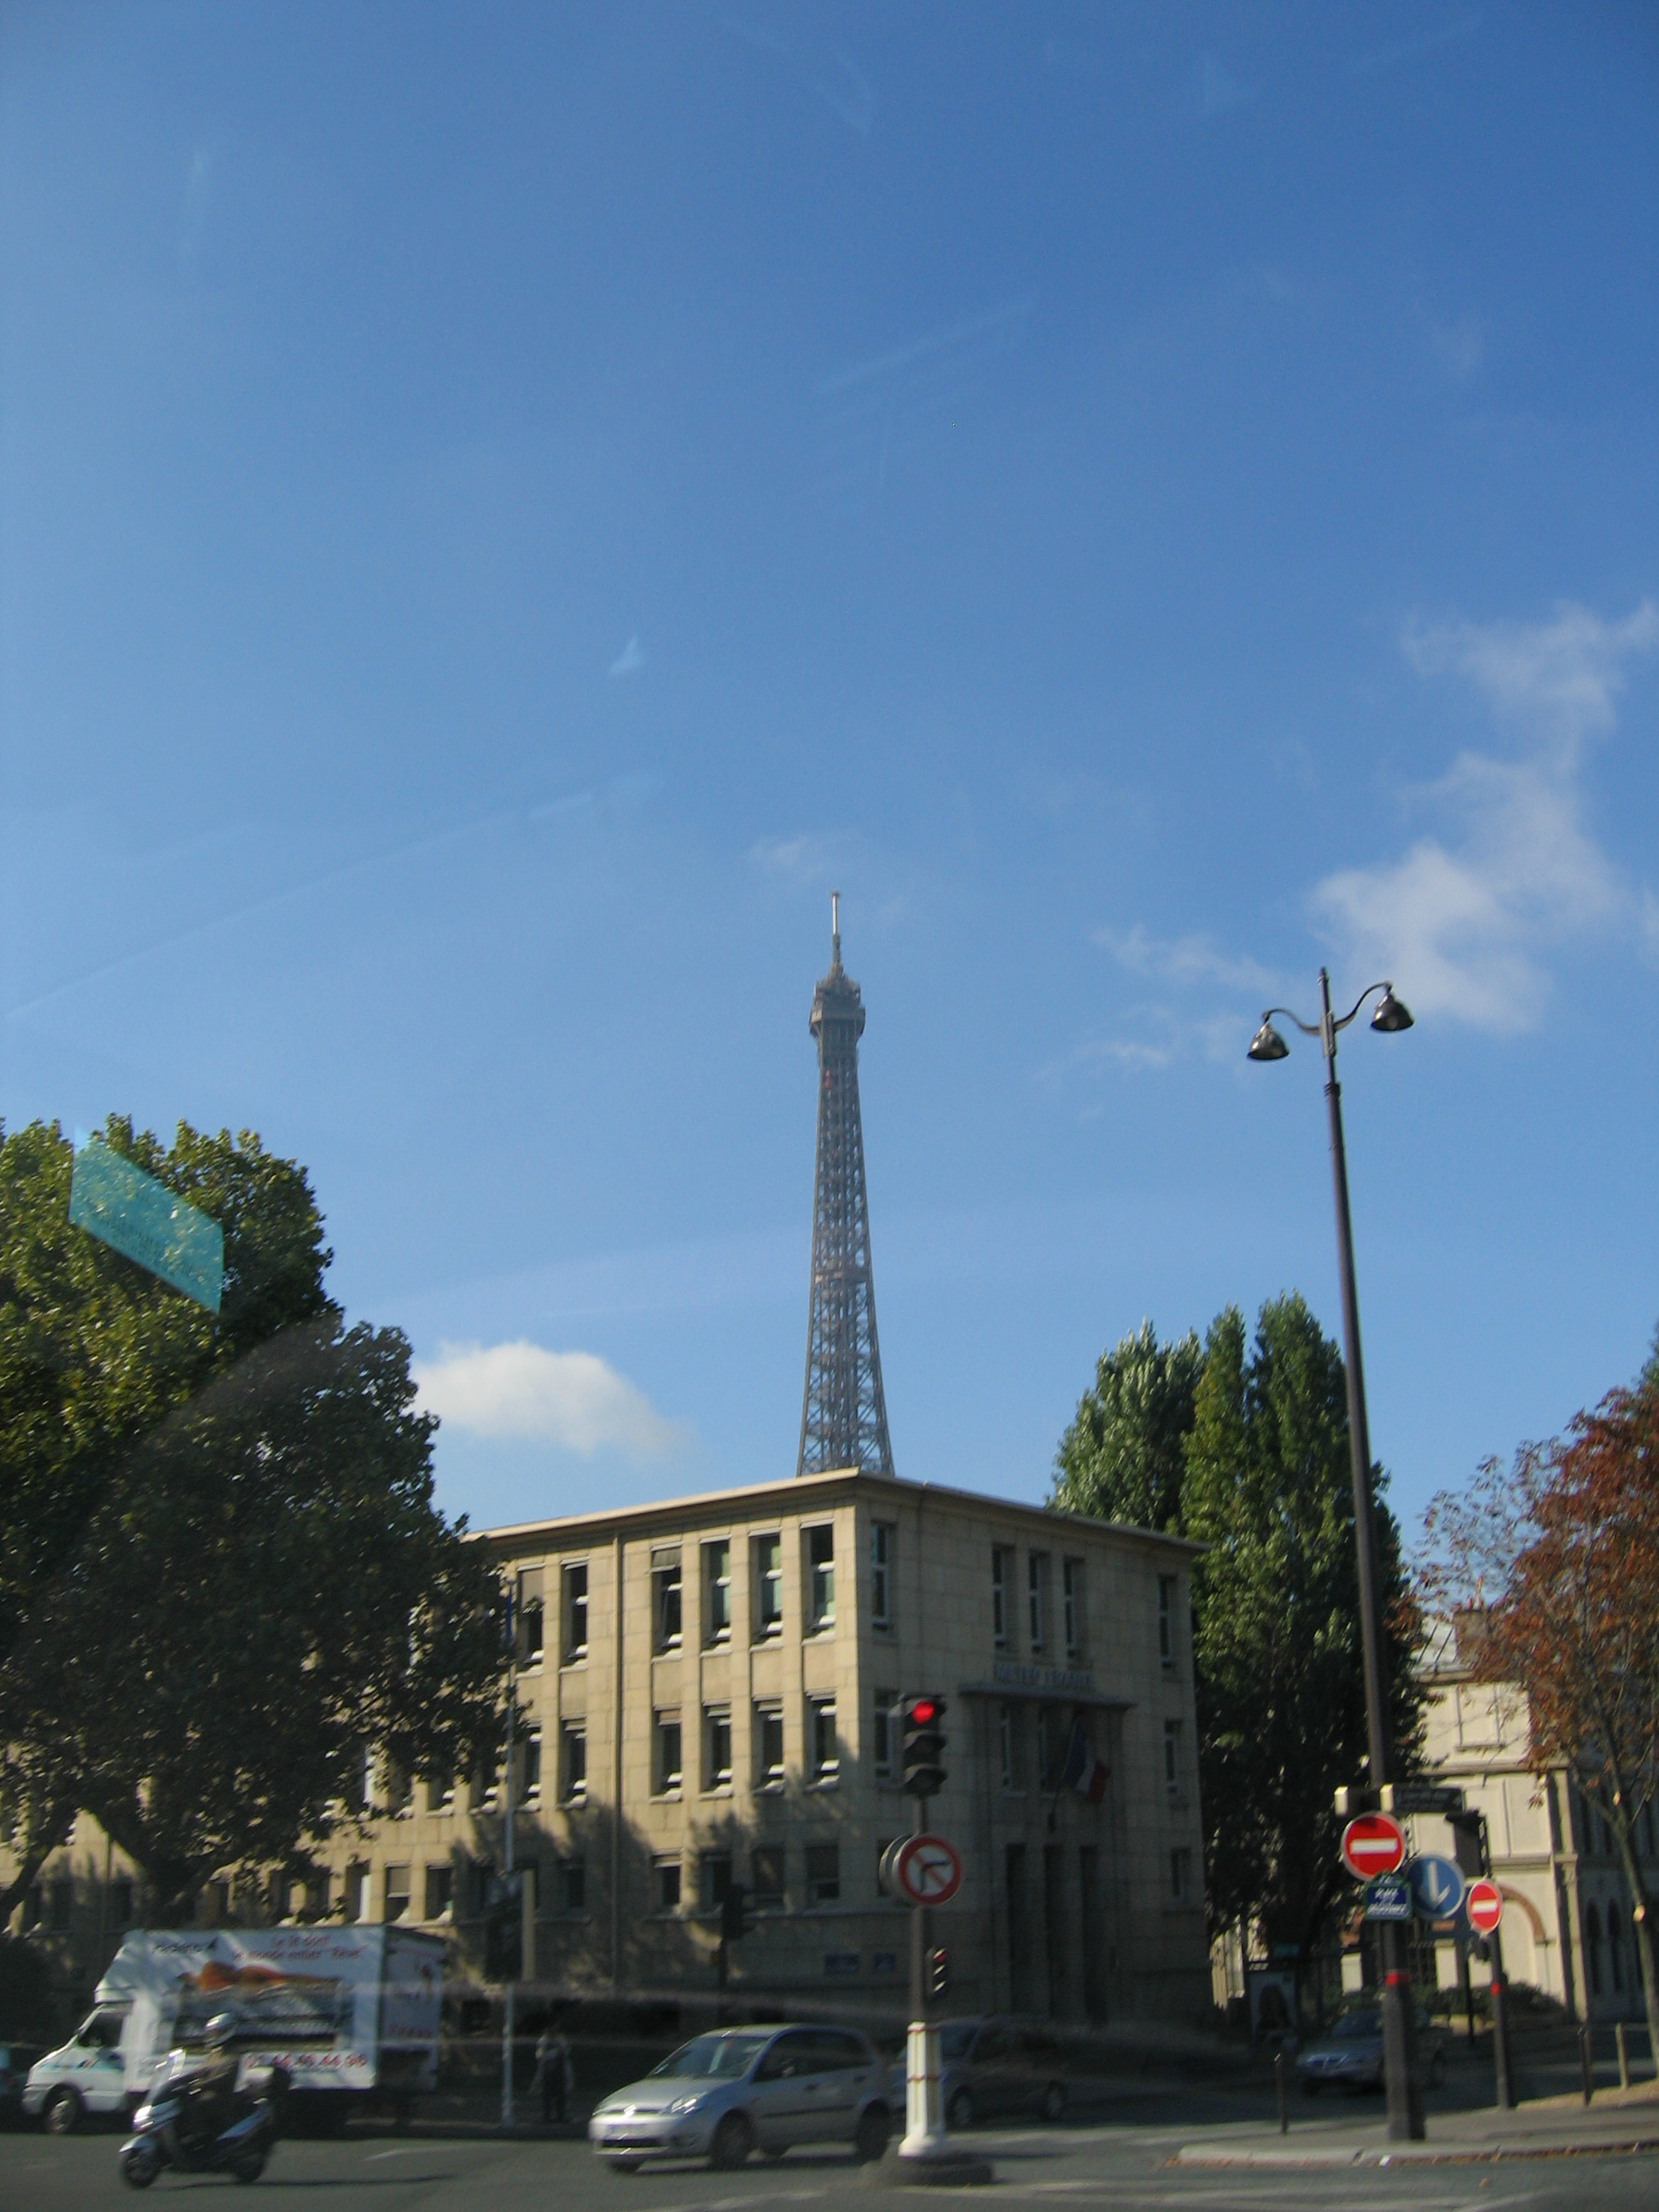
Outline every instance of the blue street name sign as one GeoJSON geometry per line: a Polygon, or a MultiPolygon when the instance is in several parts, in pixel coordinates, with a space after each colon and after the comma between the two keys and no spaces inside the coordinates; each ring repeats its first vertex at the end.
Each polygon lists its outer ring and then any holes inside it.
{"type": "Polygon", "coordinates": [[[1455,1915],[1462,1900],[1465,1885],[1462,1875],[1453,1862],[1438,1855],[1426,1854],[1413,1857],[1405,1869],[1417,1914],[1426,1920],[1445,1920],[1455,1915]]]}
{"type": "Polygon", "coordinates": [[[1405,1922],[1413,1917],[1413,1906],[1411,1886],[1401,1874],[1391,1874],[1375,1877],[1366,1885],[1364,1917],[1370,1920],[1405,1922]]]}

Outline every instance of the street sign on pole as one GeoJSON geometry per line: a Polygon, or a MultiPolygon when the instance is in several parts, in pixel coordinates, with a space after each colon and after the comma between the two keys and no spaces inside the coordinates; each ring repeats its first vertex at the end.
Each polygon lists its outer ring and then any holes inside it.
{"type": "Polygon", "coordinates": [[[1376,1876],[1367,1884],[1363,1917],[1369,1921],[1407,1922],[1413,1917],[1413,1899],[1409,1883],[1398,1873],[1376,1876]]]}
{"type": "Polygon", "coordinates": [[[1437,1815],[1444,1818],[1464,1810],[1464,1792],[1460,1785],[1440,1785],[1413,1782],[1384,1785],[1380,1794],[1382,1809],[1398,1817],[1411,1815],[1437,1815]]]}
{"type": "Polygon", "coordinates": [[[1428,1854],[1413,1856],[1406,1870],[1418,1915],[1426,1920],[1437,1921],[1452,1918],[1464,1898],[1464,1880],[1454,1862],[1438,1855],[1428,1854]]]}
{"type": "Polygon", "coordinates": [[[1489,1936],[1498,1929],[1503,1915],[1503,1895],[1495,1881],[1483,1878],[1473,1881],[1469,1886],[1465,1900],[1465,1909],[1470,1926],[1481,1936],[1489,1936]]]}
{"type": "Polygon", "coordinates": [[[901,1897],[915,1906],[945,1904],[956,1894],[963,1879],[963,1861],[956,1846],[943,1837],[923,1832],[907,1838],[892,1862],[892,1878],[901,1897]]]}
{"type": "Polygon", "coordinates": [[[1366,1813],[1349,1821],[1343,1832],[1340,1849],[1344,1863],[1358,1881],[1365,1881],[1376,1875],[1397,1871],[1407,1856],[1404,1832],[1396,1820],[1384,1813],[1366,1813]]]}

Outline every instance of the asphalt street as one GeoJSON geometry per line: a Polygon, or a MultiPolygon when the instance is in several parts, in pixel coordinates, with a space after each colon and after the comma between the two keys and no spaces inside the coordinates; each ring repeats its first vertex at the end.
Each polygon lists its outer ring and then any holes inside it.
{"type": "MultiPolygon", "coordinates": [[[[623,2178],[599,2166],[582,2142],[356,2133],[332,2142],[284,2141],[252,2192],[225,2178],[162,2176],[149,2195],[154,2205],[185,2195],[257,2203],[258,2194],[337,2212],[864,2212],[873,2204],[962,2203],[1111,2211],[1261,2212],[1520,2212],[1649,2211],[1659,2200],[1659,2154],[1584,2155],[1321,2172],[1196,2171],[1171,2162],[1195,2131],[1190,2117],[1167,2117],[1153,2126],[1070,2124],[1036,2130],[975,2130],[969,2141],[994,2160],[997,2178],[988,2189],[916,2191],[871,2188],[868,2173],[841,2153],[797,2151],[774,2166],[759,2162],[735,2174],[670,2164],[623,2178]]],[[[61,2141],[31,2133],[0,2136],[0,2203],[10,2212],[88,2212],[138,2202],[117,2172],[118,2134],[102,2131],[61,2141]]]]}

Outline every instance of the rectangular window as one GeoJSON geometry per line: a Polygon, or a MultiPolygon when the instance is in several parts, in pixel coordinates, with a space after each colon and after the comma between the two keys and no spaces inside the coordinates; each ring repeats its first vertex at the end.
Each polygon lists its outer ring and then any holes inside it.
{"type": "Polygon", "coordinates": [[[1040,1707],[1038,1718],[1041,1786],[1045,1792],[1055,1791],[1060,1787],[1069,1745],[1066,1710],[1059,1705],[1046,1703],[1040,1707]]]}
{"type": "Polygon", "coordinates": [[[703,1788],[708,1791],[731,1788],[732,1781],[732,1723],[729,1706],[705,1707],[703,1714],[704,1764],[703,1788]]]}
{"type": "Polygon", "coordinates": [[[412,1787],[407,1770],[398,1763],[389,1759],[384,1763],[383,1774],[386,1810],[395,1816],[407,1815],[412,1809],[412,1787]]]}
{"type": "Polygon", "coordinates": [[[890,1781],[894,1776],[902,1729],[897,1709],[900,1702],[897,1690],[891,1688],[876,1688],[873,1702],[872,1761],[873,1773],[878,1781],[890,1781]]]}
{"type": "Polygon", "coordinates": [[[1063,1622],[1066,1651],[1068,1657],[1077,1658],[1082,1651],[1085,1629],[1084,1618],[1084,1582],[1085,1563],[1081,1559],[1067,1558],[1063,1562],[1063,1622]]]}
{"type": "Polygon", "coordinates": [[[562,1656],[566,1664],[586,1659],[588,1640],[588,1568],[586,1561],[565,1565],[562,1573],[562,1656]]]}
{"type": "Polygon", "coordinates": [[[700,1904],[704,1911],[719,1911],[731,1890],[732,1880],[732,1859],[729,1851],[702,1854],[699,1860],[700,1904]]]}
{"type": "Polygon", "coordinates": [[[54,1933],[68,1931],[71,1924],[74,1895],[73,1879],[58,1879],[49,1885],[50,1925],[54,1933]]]}
{"type": "Polygon", "coordinates": [[[729,1641],[731,1626],[731,1548],[729,1540],[721,1539],[705,1543],[702,1548],[704,1598],[704,1642],[711,1645],[729,1641]]]}
{"type": "Polygon", "coordinates": [[[994,1642],[998,1650],[1006,1650],[1008,1644],[1009,1588],[1012,1579],[1011,1553],[1007,1547],[994,1546],[992,1551],[992,1601],[994,1642]]]}
{"type": "Polygon", "coordinates": [[[666,1913],[677,1912],[680,1907],[682,1887],[682,1865],[678,1856],[659,1858],[654,1863],[656,1910],[666,1913]]]}
{"type": "Polygon", "coordinates": [[[775,1534],[755,1538],[753,1545],[755,1607],[755,1635],[760,1639],[781,1635],[782,1611],[781,1572],[781,1538],[775,1534]]]}
{"type": "Polygon", "coordinates": [[[832,1842],[807,1845],[805,1851],[806,1889],[809,1906],[822,1906],[838,1903],[840,1897],[839,1864],[839,1845],[832,1842]]]}
{"type": "Polygon", "coordinates": [[[520,1802],[534,1802],[539,1800],[542,1784],[542,1741],[539,1729],[530,1729],[520,1737],[518,1747],[520,1774],[520,1802]]]}
{"type": "Polygon", "coordinates": [[[440,1864],[428,1864],[424,1870],[423,1919],[428,1923],[449,1919],[452,1916],[453,1887],[453,1867],[447,1861],[440,1864]]]}
{"type": "Polygon", "coordinates": [[[769,1701],[755,1705],[753,1717],[753,1736],[756,1757],[756,1788],[773,1791],[782,1790],[784,1783],[784,1727],[781,1704],[769,1701]]]}
{"type": "Polygon", "coordinates": [[[653,1612],[654,1650],[660,1651],[678,1648],[682,1638],[682,1578],[680,1550],[678,1547],[653,1550],[653,1612]]]}
{"type": "Polygon", "coordinates": [[[586,1910],[586,1865],[582,1859],[566,1859],[559,1866],[562,1910],[568,1914],[580,1914],[586,1910]]]}
{"type": "Polygon", "coordinates": [[[1160,1662],[1166,1668],[1172,1668],[1175,1662],[1175,1613],[1176,1579],[1174,1576],[1162,1575],[1158,1578],[1158,1648],[1160,1662]]]}
{"type": "Polygon", "coordinates": [[[544,1570],[537,1568],[522,1571],[518,1577],[516,1613],[517,1627],[517,1654],[520,1665],[540,1664],[544,1642],[544,1570]]]}
{"type": "Polygon", "coordinates": [[[654,1726],[654,1766],[653,1788],[658,1795],[679,1791],[682,1786],[682,1729],[678,1710],[656,1713],[654,1726]]]}
{"type": "Polygon", "coordinates": [[[368,1866],[360,1862],[352,1862],[346,1869],[344,1882],[344,1911],[347,1922],[354,1923],[362,1923],[367,1917],[369,1887],[368,1866]]]}
{"type": "Polygon", "coordinates": [[[1046,1641],[1046,1616],[1049,1562],[1047,1554],[1031,1553],[1028,1563],[1028,1596],[1029,1648],[1033,1655],[1044,1651],[1046,1641]]]}
{"type": "Polygon", "coordinates": [[[125,1929],[132,1923],[134,1905],[134,1884],[130,1878],[118,1878],[110,1887],[108,1908],[110,1924],[115,1929],[125,1929]]]}
{"type": "Polygon", "coordinates": [[[1176,1848],[1170,1851],[1170,1894],[1173,1903],[1185,1903],[1191,1893],[1191,1852],[1186,1848],[1176,1848]]]}
{"type": "Polygon", "coordinates": [[[751,1881],[756,1909],[781,1909],[785,1897],[785,1850],[781,1844],[756,1847],[751,1853],[751,1881]]]}
{"type": "Polygon", "coordinates": [[[811,1781],[818,1786],[836,1782],[839,1774],[839,1757],[835,1699],[831,1698],[809,1699],[808,1710],[810,1731],[811,1781]]]}
{"type": "Polygon", "coordinates": [[[585,1721],[565,1721],[561,1727],[561,1756],[560,1795],[562,1802],[568,1803],[584,1802],[586,1795],[586,1732],[585,1721]]]}
{"type": "Polygon", "coordinates": [[[429,1814],[448,1814],[453,1811],[454,1802],[454,1779],[453,1772],[446,1771],[428,1777],[425,1785],[426,1808],[429,1814]]]}
{"type": "Polygon", "coordinates": [[[875,1521],[871,1528],[871,1626],[880,1630],[890,1628],[893,1622],[893,1578],[896,1559],[896,1528],[892,1524],[875,1521]]]}
{"type": "Polygon", "coordinates": [[[835,1620],[834,1531],[832,1527],[817,1527],[806,1531],[809,1632],[817,1632],[832,1626],[835,1620]]]}
{"type": "Polygon", "coordinates": [[[999,1707],[999,1745],[1001,1788],[1006,1792],[1014,1793],[1018,1788],[1017,1713],[1012,1705],[1006,1703],[999,1707]]]}
{"type": "Polygon", "coordinates": [[[1182,1725],[1179,1720],[1166,1720],[1164,1725],[1164,1765],[1166,1791],[1170,1799],[1177,1798],[1181,1789],[1181,1742],[1182,1725]]]}
{"type": "Polygon", "coordinates": [[[384,1869],[384,1920],[389,1923],[402,1921],[408,1916],[410,1901],[410,1869],[407,1863],[388,1863],[384,1869]]]}

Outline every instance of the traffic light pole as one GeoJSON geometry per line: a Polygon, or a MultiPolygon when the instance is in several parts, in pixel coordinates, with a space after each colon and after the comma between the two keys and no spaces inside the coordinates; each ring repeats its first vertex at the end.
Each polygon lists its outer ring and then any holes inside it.
{"type": "MultiPolygon", "coordinates": [[[[516,1632],[512,1595],[509,1591],[507,1613],[509,1663],[506,1746],[504,1870],[510,1898],[514,1865],[514,1722],[516,1701],[516,1632]]],[[[501,2128],[510,2130],[514,2125],[514,2055],[516,1983],[510,1975],[505,1982],[503,1993],[501,2128]]]]}

